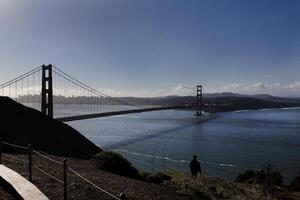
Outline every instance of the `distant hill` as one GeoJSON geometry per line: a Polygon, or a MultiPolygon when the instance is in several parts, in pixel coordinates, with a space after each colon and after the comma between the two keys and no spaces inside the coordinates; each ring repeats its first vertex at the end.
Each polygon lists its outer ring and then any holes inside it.
{"type": "MultiPolygon", "coordinates": [[[[204,109],[211,112],[228,111],[250,109],[276,108],[289,107],[300,107],[300,98],[287,98],[275,97],[267,94],[247,95],[232,93],[212,93],[203,95],[204,109]]],[[[196,105],[196,100],[195,96],[167,96],[165,97],[144,98],[126,97],[120,97],[119,99],[135,104],[142,105],[150,105],[169,106],[192,105],[196,105]]]]}
{"type": "MultiPolygon", "coordinates": [[[[26,145],[31,144],[34,149],[46,152],[50,154],[70,157],[89,158],[96,153],[102,150],[74,129],[68,125],[49,118],[40,112],[22,105],[7,97],[0,97],[0,119],[1,123],[0,130],[0,137],[5,141],[20,145],[26,145]]],[[[3,145],[4,150],[12,151],[5,145],[3,145]]]]}
{"type": "Polygon", "coordinates": [[[208,98],[223,97],[244,97],[258,99],[271,101],[280,102],[294,103],[298,103],[300,102],[300,98],[289,98],[277,97],[267,94],[262,94],[248,95],[236,93],[212,93],[210,94],[205,94],[204,96],[208,98]]]}
{"type": "MultiPolygon", "coordinates": [[[[226,92],[228,93],[207,93],[203,94],[204,99],[204,103],[211,101],[214,99],[222,99],[225,101],[222,103],[230,103],[226,99],[230,100],[233,99],[240,99],[242,102],[244,98],[262,100],[271,102],[270,104],[275,103],[273,102],[280,103],[285,103],[285,106],[296,106],[300,104],[300,98],[289,98],[275,97],[271,95],[267,94],[245,95],[244,94],[232,93],[226,92]]],[[[189,105],[195,105],[196,101],[195,96],[181,96],[171,95],[173,96],[155,97],[114,97],[123,101],[129,102],[136,105],[146,105],[150,106],[155,105],[166,106],[189,105]]],[[[53,96],[54,102],[64,104],[64,103],[71,104],[90,104],[95,101],[95,97],[79,96],[66,97],[62,96],[53,96]]],[[[40,95],[28,96],[20,96],[19,98],[23,99],[23,103],[40,103],[40,95]],[[28,100],[28,102],[25,101],[28,100]]],[[[102,104],[108,103],[111,101],[105,101],[105,98],[111,98],[109,97],[100,97],[102,99],[98,101],[102,104]]]]}

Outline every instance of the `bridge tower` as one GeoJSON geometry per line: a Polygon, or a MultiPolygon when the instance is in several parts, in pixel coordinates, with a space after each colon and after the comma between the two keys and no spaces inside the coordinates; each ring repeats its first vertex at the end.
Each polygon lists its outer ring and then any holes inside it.
{"type": "Polygon", "coordinates": [[[53,92],[52,73],[52,65],[50,64],[48,65],[42,65],[42,92],[41,107],[42,113],[50,117],[51,118],[53,118],[53,92]]]}
{"type": "Polygon", "coordinates": [[[203,104],[202,88],[202,85],[197,85],[197,92],[196,101],[197,99],[196,106],[197,104],[196,116],[202,116],[203,104]]]}

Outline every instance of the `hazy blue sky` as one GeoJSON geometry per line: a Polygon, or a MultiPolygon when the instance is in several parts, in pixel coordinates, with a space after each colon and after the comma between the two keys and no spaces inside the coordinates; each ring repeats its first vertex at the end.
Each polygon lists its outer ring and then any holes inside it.
{"type": "Polygon", "coordinates": [[[300,0],[294,0],[0,0],[0,81],[3,82],[44,63],[51,63],[92,86],[103,89],[112,95],[124,95],[151,96],[173,94],[190,94],[192,86],[202,82],[207,92],[226,91],[249,93],[268,93],[284,96],[300,96],[300,0]]]}

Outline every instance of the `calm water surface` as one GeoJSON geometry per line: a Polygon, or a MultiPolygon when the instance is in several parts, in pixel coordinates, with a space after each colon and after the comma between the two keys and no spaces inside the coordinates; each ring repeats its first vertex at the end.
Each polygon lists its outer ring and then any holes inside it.
{"type": "Polygon", "coordinates": [[[207,174],[220,177],[231,180],[241,171],[247,169],[259,169],[266,165],[269,161],[274,167],[274,168],[280,170],[288,181],[293,177],[300,174],[300,108],[295,109],[283,109],[248,111],[241,111],[222,114],[217,118],[200,124],[199,118],[195,117],[193,111],[181,111],[177,110],[161,111],[94,119],[73,122],[67,123],[82,133],[92,141],[104,149],[113,150],[122,154],[132,162],[138,169],[153,171],[174,170],[188,171],[188,164],[193,154],[197,154],[201,162],[203,170],[207,174]]]}

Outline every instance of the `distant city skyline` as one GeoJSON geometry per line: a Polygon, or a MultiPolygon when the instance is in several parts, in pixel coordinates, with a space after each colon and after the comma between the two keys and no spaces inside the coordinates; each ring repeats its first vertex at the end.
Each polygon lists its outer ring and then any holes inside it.
{"type": "Polygon", "coordinates": [[[63,0],[40,1],[30,0],[0,0],[0,7],[0,84],[41,65],[51,63],[91,86],[113,96],[129,96],[146,97],[176,95],[193,95],[197,84],[202,84],[206,93],[223,92],[230,92],[246,94],[270,94],[275,96],[300,97],[300,1],[262,0],[242,1],[226,0],[222,1],[214,0],[100,0],[63,0]]]}

